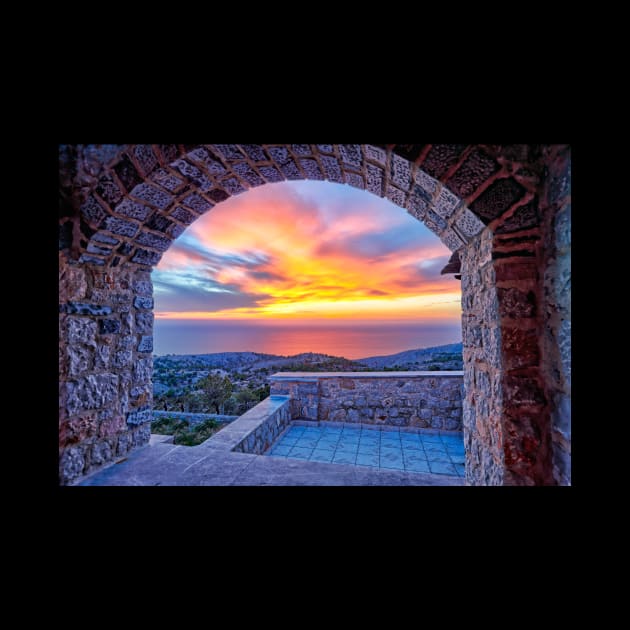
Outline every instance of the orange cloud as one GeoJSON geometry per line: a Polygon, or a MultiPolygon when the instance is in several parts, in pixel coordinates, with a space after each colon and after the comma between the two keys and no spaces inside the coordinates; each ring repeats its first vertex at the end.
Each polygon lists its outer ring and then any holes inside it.
{"type": "Polygon", "coordinates": [[[460,284],[451,277],[438,274],[450,255],[447,248],[417,220],[387,201],[349,187],[317,182],[269,184],[222,202],[191,226],[166,253],[154,274],[157,316],[161,318],[200,319],[211,318],[351,319],[441,319],[458,320],[460,316],[460,284]]]}

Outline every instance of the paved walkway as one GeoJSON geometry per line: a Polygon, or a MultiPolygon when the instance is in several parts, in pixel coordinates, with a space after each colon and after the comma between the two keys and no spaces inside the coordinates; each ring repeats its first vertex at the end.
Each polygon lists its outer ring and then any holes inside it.
{"type": "Polygon", "coordinates": [[[335,427],[319,425],[313,426],[303,426],[294,424],[277,440],[268,454],[278,457],[286,457],[319,462],[357,465],[382,469],[440,474],[464,477],[465,461],[463,439],[461,434],[446,435],[442,434],[410,431],[400,432],[397,427],[360,428],[351,426],[335,427]]]}
{"type": "Polygon", "coordinates": [[[291,486],[295,485],[330,486],[453,486],[465,485],[463,479],[455,476],[381,469],[372,467],[308,461],[283,457],[227,452],[208,441],[196,447],[176,446],[162,441],[154,436],[151,444],[132,453],[126,458],[86,478],[78,485],[85,486],[291,486]]]}

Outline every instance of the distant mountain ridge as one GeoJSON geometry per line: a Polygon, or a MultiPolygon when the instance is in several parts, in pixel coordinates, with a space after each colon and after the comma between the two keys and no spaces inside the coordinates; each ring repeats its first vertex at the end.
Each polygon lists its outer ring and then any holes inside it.
{"type": "Polygon", "coordinates": [[[402,368],[409,369],[413,368],[421,369],[437,363],[458,363],[459,367],[445,367],[442,369],[462,369],[462,342],[457,343],[418,349],[409,350],[390,355],[368,357],[356,360],[356,362],[371,368],[391,368],[400,366],[402,368]]]}
{"type": "Polygon", "coordinates": [[[310,352],[287,356],[253,352],[228,352],[180,355],[170,354],[155,357],[156,362],[161,365],[175,363],[183,367],[191,367],[228,370],[237,368],[250,370],[255,369],[289,367],[296,364],[300,365],[325,366],[349,369],[353,367],[378,369],[400,367],[406,369],[422,369],[428,364],[439,362],[455,363],[459,362],[460,366],[445,369],[461,369],[462,342],[459,343],[409,350],[390,355],[375,356],[352,360],[342,357],[310,352]]]}

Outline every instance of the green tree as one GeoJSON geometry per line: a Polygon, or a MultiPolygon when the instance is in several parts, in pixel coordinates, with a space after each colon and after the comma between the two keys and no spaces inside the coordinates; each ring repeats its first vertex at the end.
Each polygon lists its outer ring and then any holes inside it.
{"type": "Polygon", "coordinates": [[[230,398],[232,391],[232,383],[228,377],[222,377],[217,374],[211,374],[199,381],[198,386],[201,390],[207,406],[211,412],[221,413],[221,406],[230,398]]]}

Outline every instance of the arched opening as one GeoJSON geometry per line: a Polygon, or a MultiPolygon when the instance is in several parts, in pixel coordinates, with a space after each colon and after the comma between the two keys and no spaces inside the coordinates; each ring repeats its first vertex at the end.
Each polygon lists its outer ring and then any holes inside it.
{"type": "MultiPolygon", "coordinates": [[[[433,381],[441,370],[461,370],[461,296],[459,280],[440,273],[452,253],[420,222],[387,200],[355,188],[328,182],[299,181],[267,184],[226,200],[198,219],[178,238],[152,272],[155,303],[154,348],[154,429],[175,432],[175,444],[185,441],[219,414],[223,424],[242,414],[269,395],[270,377],[277,372],[433,371],[433,381]]],[[[367,424],[370,438],[382,423],[394,434],[401,426],[410,434],[421,429],[461,431],[461,376],[448,375],[451,386],[404,396],[403,404],[387,408],[372,401],[379,393],[375,384],[373,396],[344,400],[344,410],[331,398],[326,415],[321,404],[318,421],[345,420],[354,428],[367,424]]],[[[464,473],[460,453],[456,464],[440,461],[442,474],[464,473]]],[[[403,470],[402,451],[399,460],[383,462],[403,470]]],[[[418,389],[421,381],[415,378],[408,387],[418,389]]],[[[429,456],[438,459],[434,442],[429,456]]],[[[415,443],[411,458],[420,459],[415,443]]]]}
{"type": "Polygon", "coordinates": [[[151,399],[153,304],[150,271],[170,245],[196,218],[223,200],[250,187],[281,180],[317,179],[349,184],[387,198],[424,222],[455,253],[449,270],[461,271],[466,398],[464,405],[467,484],[540,484],[569,482],[566,397],[570,400],[570,382],[562,375],[552,378],[551,363],[566,361],[568,308],[544,288],[558,279],[558,260],[567,254],[566,231],[570,229],[570,154],[567,146],[545,145],[91,145],[60,147],[60,482],[68,483],[147,442],[151,399]],[[561,214],[565,223],[555,224],[561,214]]]}

